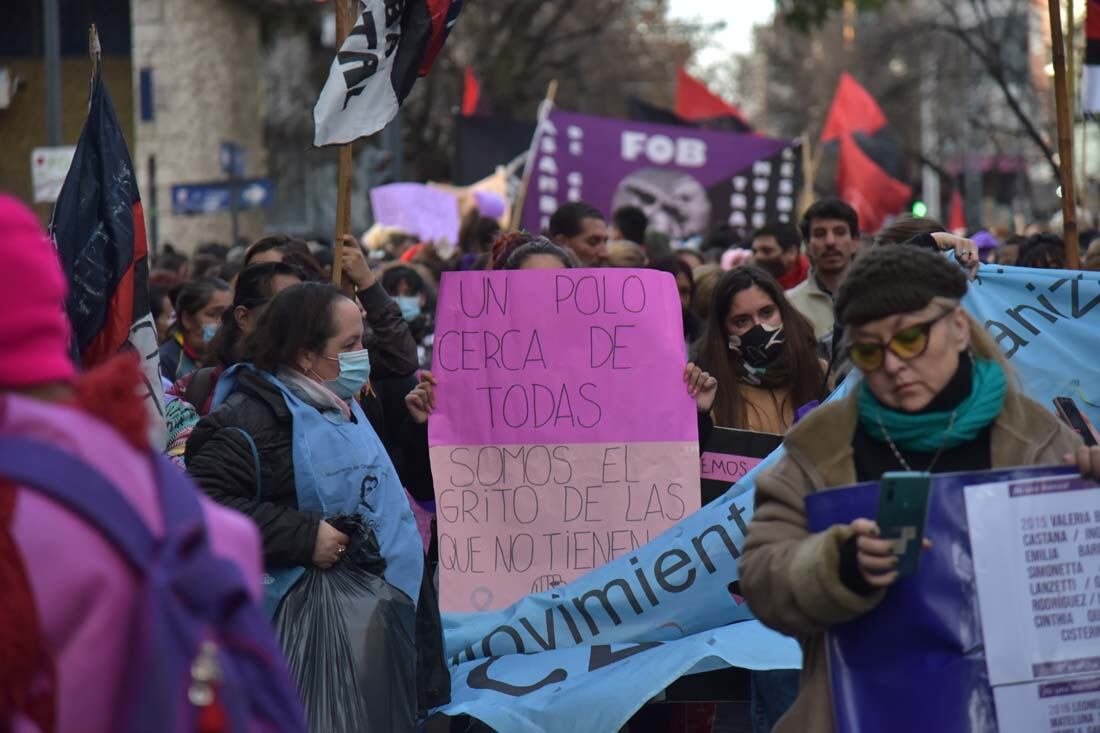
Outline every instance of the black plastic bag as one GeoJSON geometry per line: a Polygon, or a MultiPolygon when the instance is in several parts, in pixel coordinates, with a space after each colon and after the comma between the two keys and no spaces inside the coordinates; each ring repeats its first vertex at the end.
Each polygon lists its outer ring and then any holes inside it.
{"type": "Polygon", "coordinates": [[[417,608],[416,631],[418,704],[420,716],[425,718],[431,709],[447,704],[451,701],[451,674],[445,657],[442,624],[437,595],[431,577],[426,566],[422,581],[417,608]]]}
{"type": "Polygon", "coordinates": [[[385,563],[374,535],[357,515],[326,520],[351,538],[348,550],[332,570],[308,569],[282,600],[273,622],[303,702],[312,733],[367,733],[378,731],[398,733],[417,731],[417,685],[416,608],[411,599],[384,580],[385,563]]]}

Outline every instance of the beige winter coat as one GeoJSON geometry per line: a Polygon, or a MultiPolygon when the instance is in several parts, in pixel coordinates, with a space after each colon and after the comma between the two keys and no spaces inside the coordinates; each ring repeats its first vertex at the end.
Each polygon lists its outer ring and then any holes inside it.
{"type": "MultiPolygon", "coordinates": [[[[758,479],[756,486],[756,506],[740,564],[741,589],[753,612],[766,625],[798,639],[804,653],[799,695],[789,712],[776,724],[775,733],[831,733],[835,727],[823,633],[830,627],[853,619],[873,609],[888,590],[865,596],[851,592],[839,579],[839,553],[841,545],[852,535],[846,526],[837,525],[824,532],[808,533],[804,499],[810,493],[857,483],[851,443],[858,417],[855,392],[848,399],[820,407],[791,429],[784,439],[785,455],[758,479]]],[[[991,456],[993,468],[1063,463],[1063,457],[1077,448],[1080,438],[1046,409],[1010,388],[1001,414],[994,423],[991,438],[991,456]]]]}

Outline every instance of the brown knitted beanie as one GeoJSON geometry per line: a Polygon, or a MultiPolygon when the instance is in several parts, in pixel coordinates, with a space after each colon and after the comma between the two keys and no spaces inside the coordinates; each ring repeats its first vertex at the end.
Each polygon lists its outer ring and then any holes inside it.
{"type": "Polygon", "coordinates": [[[839,288],[835,301],[835,310],[839,322],[848,325],[860,325],[885,317],[920,310],[938,296],[960,301],[967,292],[967,280],[964,271],[953,261],[938,253],[917,247],[895,245],[876,247],[862,252],[854,261],[839,288]]]}

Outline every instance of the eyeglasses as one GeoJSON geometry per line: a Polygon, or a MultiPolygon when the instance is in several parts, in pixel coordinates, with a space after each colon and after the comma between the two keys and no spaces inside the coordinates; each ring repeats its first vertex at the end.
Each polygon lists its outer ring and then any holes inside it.
{"type": "Polygon", "coordinates": [[[931,320],[910,326],[895,333],[887,343],[877,342],[862,342],[854,343],[849,346],[848,353],[853,363],[863,372],[870,372],[881,368],[884,362],[886,349],[888,349],[899,358],[906,361],[919,357],[927,350],[930,332],[933,326],[954,311],[948,311],[931,320]]]}

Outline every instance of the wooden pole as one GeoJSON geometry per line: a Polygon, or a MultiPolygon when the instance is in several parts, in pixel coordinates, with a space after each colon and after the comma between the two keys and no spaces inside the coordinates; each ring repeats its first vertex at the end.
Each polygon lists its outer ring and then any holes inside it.
{"type": "Polygon", "coordinates": [[[513,231],[518,231],[521,226],[523,212],[537,154],[537,149],[545,121],[548,116],[556,98],[558,79],[553,79],[549,84],[545,99],[539,110],[539,119],[529,151],[516,200],[514,205],[510,224],[513,231]]]}
{"type": "MultiPolygon", "coordinates": [[[[332,282],[339,286],[342,278],[342,237],[350,231],[350,221],[352,158],[352,144],[340,145],[338,168],[336,219],[333,256],[332,282]]],[[[336,40],[336,48],[340,49],[350,32],[354,20],[348,0],[335,0],[336,40]]]]}
{"type": "Polygon", "coordinates": [[[1064,223],[1065,256],[1067,269],[1079,269],[1080,259],[1076,215],[1072,126],[1068,96],[1065,48],[1061,20],[1061,0],[1048,0],[1052,39],[1053,61],[1055,73],[1055,98],[1056,102],[1060,176],[1061,180],[1064,223]]]}

